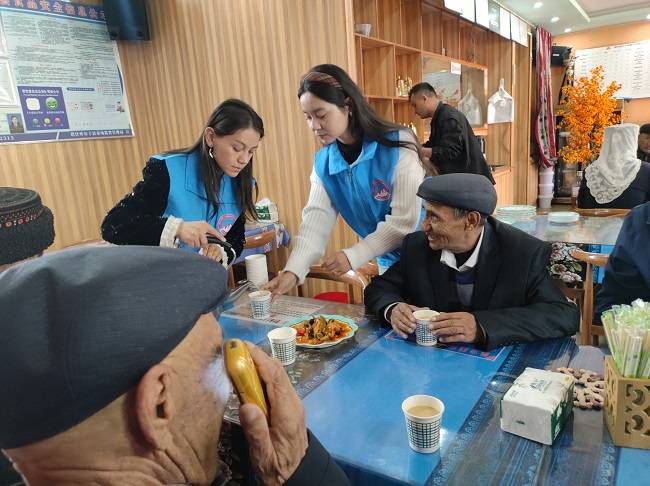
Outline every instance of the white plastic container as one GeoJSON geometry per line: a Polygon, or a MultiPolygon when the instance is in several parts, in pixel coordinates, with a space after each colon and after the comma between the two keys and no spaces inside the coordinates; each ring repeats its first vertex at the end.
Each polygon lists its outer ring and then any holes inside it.
{"type": "Polygon", "coordinates": [[[539,196],[538,197],[538,205],[539,209],[550,209],[553,196],[551,195],[541,195],[539,196]]]}

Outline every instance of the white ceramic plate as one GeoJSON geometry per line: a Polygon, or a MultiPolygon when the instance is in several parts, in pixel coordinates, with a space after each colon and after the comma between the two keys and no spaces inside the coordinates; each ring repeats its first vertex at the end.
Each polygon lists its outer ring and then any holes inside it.
{"type": "Polygon", "coordinates": [[[569,223],[573,223],[578,221],[580,216],[577,212],[562,211],[557,212],[550,212],[548,215],[548,221],[551,223],[560,223],[564,224],[569,223]]]}
{"type": "Polygon", "coordinates": [[[321,316],[327,319],[335,319],[343,322],[347,324],[351,327],[351,332],[346,336],[335,341],[327,342],[319,344],[306,344],[296,343],[296,346],[306,348],[313,348],[317,349],[330,347],[336,345],[353,337],[358,329],[358,325],[351,319],[347,317],[339,315],[321,314],[303,316],[292,320],[286,323],[284,327],[290,327],[317,316],[321,316]]]}

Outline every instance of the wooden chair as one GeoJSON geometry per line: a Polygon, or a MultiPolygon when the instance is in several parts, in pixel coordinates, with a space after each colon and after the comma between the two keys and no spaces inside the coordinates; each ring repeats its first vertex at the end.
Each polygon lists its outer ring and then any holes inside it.
{"type": "MultiPolygon", "coordinates": [[[[363,292],[366,286],[370,283],[370,279],[366,274],[359,271],[355,271],[351,270],[344,274],[337,276],[327,271],[321,264],[317,264],[311,266],[306,278],[322,279],[347,284],[348,288],[348,302],[355,304],[363,304],[363,292]],[[362,297],[359,301],[355,296],[354,291],[355,287],[361,291],[362,297]]],[[[298,295],[303,298],[303,290],[302,286],[298,286],[298,295]]]]}
{"type": "Polygon", "coordinates": [[[575,211],[582,216],[603,217],[619,216],[623,216],[627,215],[630,211],[630,209],[607,208],[603,208],[587,209],[576,208],[575,211]]]}
{"type": "Polygon", "coordinates": [[[606,266],[609,255],[587,252],[577,249],[572,249],[569,254],[576,260],[586,263],[586,272],[583,290],[584,294],[583,303],[581,311],[581,323],[580,327],[581,339],[581,344],[586,345],[592,344],[598,347],[598,336],[604,335],[604,331],[602,326],[593,323],[594,307],[593,273],[592,268],[593,264],[600,267],[606,266]]]}

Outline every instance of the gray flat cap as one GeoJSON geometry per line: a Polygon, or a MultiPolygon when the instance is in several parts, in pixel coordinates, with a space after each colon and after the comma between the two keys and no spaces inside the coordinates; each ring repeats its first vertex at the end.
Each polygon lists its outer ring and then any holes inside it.
{"type": "Polygon", "coordinates": [[[425,178],[418,190],[417,195],[428,202],[436,202],[450,207],[480,212],[485,215],[491,215],[496,207],[497,195],[494,186],[484,175],[465,173],[452,173],[425,178]]]}
{"type": "Polygon", "coordinates": [[[0,448],[20,447],[58,434],[85,420],[134,386],[151,366],[161,361],[191,330],[200,316],[219,306],[227,296],[227,274],[222,265],[199,255],[172,249],[153,247],[128,246],[81,248],[58,252],[13,267],[0,274],[0,448]]]}

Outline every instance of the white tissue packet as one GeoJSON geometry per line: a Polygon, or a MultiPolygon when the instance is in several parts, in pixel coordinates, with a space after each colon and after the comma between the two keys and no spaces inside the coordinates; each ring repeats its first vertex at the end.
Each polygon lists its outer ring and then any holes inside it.
{"type": "Polygon", "coordinates": [[[573,377],[560,373],[531,368],[526,368],[524,372],[519,376],[501,400],[500,405],[500,417],[501,429],[519,436],[548,445],[552,444],[572,411],[573,405],[573,393],[574,381],[573,377]]]}

